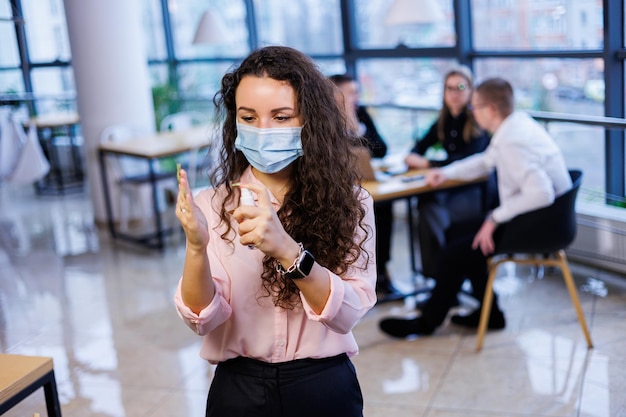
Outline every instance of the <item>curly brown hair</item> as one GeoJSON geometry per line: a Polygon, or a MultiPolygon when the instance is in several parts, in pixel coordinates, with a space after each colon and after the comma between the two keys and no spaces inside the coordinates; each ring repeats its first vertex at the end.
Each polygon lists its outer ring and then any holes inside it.
{"type": "MultiPolygon", "coordinates": [[[[216,119],[222,123],[218,164],[210,175],[211,184],[215,187],[225,187],[227,193],[220,210],[221,223],[227,226],[221,238],[233,242],[231,218],[226,208],[237,196],[231,184],[238,180],[249,164],[242,152],[236,150],[234,144],[237,134],[235,92],[241,80],[246,76],[265,77],[288,82],[295,92],[297,113],[302,123],[302,138],[303,156],[294,161],[290,187],[277,214],[287,233],[295,240],[302,243],[315,257],[317,262],[340,276],[364,254],[369,265],[370,257],[362,245],[373,233],[363,222],[365,214],[355,166],[355,157],[351,149],[359,140],[347,133],[344,120],[334,98],[334,87],[308,56],[292,48],[279,46],[268,46],[252,52],[240,65],[229,72],[222,78],[221,87],[213,99],[216,109],[216,119]],[[354,242],[357,227],[363,231],[361,241],[354,242]]],[[[263,260],[262,284],[265,296],[271,296],[275,305],[285,308],[293,308],[301,302],[296,285],[276,272],[276,260],[266,255],[263,260]]]]}

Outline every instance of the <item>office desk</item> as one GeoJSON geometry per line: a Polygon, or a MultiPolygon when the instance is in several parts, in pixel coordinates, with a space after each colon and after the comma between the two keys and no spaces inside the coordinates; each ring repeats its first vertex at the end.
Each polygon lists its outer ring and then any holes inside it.
{"type": "Polygon", "coordinates": [[[159,172],[156,165],[158,160],[199,150],[208,147],[211,143],[211,132],[209,127],[204,126],[186,130],[156,133],[133,138],[120,142],[101,143],[98,150],[106,209],[108,227],[112,238],[126,240],[153,248],[164,249],[164,237],[174,230],[164,228],[158,204],[158,190],[157,183],[164,178],[175,178],[175,171],[159,172]],[[154,232],[139,236],[129,235],[116,230],[114,221],[105,160],[107,155],[116,155],[137,158],[148,162],[148,173],[140,178],[135,179],[137,183],[147,183],[151,185],[154,220],[154,232]]]}
{"type": "Polygon", "coordinates": [[[436,187],[432,187],[426,184],[424,179],[419,180],[406,181],[407,179],[426,174],[429,170],[412,170],[404,174],[392,177],[385,181],[364,181],[362,185],[372,196],[374,203],[387,201],[406,200],[408,208],[409,242],[411,264],[411,268],[414,274],[418,272],[415,256],[414,225],[414,218],[411,203],[412,198],[428,193],[451,188],[456,188],[478,183],[486,182],[486,178],[479,178],[475,180],[468,181],[464,180],[448,180],[436,187]]]}
{"type": "Polygon", "coordinates": [[[61,417],[61,409],[59,401],[53,365],[53,361],[51,357],[30,356],[7,354],[0,354],[0,415],[2,415],[31,394],[43,386],[48,417],[61,417]]]}
{"type": "Polygon", "coordinates": [[[74,113],[60,113],[34,117],[24,123],[26,127],[34,126],[37,130],[38,137],[43,150],[50,164],[50,172],[45,178],[35,183],[35,189],[38,194],[63,194],[67,191],[82,191],[84,183],[84,176],[83,163],[81,155],[82,143],[78,143],[76,130],[80,121],[79,116],[74,113]],[[70,155],[69,166],[63,166],[61,156],[63,147],[67,147],[70,155]]]}

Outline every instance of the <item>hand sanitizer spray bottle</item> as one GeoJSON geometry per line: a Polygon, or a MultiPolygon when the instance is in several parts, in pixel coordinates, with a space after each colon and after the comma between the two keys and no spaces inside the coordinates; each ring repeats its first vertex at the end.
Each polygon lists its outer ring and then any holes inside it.
{"type": "MultiPolygon", "coordinates": [[[[240,205],[243,206],[255,206],[255,202],[254,197],[252,193],[249,189],[240,187],[240,193],[241,191],[240,201],[240,205]]],[[[256,246],[249,244],[248,247],[250,249],[256,249],[256,246]]]]}

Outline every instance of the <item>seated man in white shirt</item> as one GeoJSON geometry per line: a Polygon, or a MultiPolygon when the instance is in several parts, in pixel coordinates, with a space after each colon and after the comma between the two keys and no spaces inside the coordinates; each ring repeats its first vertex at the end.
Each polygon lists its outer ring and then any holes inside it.
{"type": "MultiPolygon", "coordinates": [[[[500,203],[481,223],[465,223],[451,227],[438,272],[437,283],[422,310],[421,316],[415,319],[388,318],[380,322],[381,331],[395,337],[404,337],[412,335],[430,335],[445,319],[449,310],[456,302],[456,296],[466,278],[470,279],[474,293],[480,296],[484,294],[487,276],[486,257],[493,253],[497,244],[497,229],[499,224],[509,221],[518,215],[551,205],[555,198],[569,190],[572,184],[562,153],[546,130],[526,113],[514,110],[513,90],[509,82],[500,78],[493,78],[485,81],[477,87],[471,100],[471,108],[478,124],[493,135],[490,144],[484,152],[476,154],[442,168],[431,170],[427,175],[427,182],[434,187],[449,179],[476,179],[487,175],[495,169],[498,179],[498,191],[500,203]]],[[[505,327],[505,318],[496,301],[491,309],[488,329],[501,329],[505,327]]],[[[478,327],[481,308],[466,316],[452,316],[452,323],[468,327],[478,327]]]]}

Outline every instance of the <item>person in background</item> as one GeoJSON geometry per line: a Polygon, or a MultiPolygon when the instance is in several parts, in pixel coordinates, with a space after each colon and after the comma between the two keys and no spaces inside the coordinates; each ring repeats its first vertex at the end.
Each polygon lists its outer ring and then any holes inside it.
{"type": "Polygon", "coordinates": [[[309,57],[289,47],[269,46],[255,51],[224,76],[214,100],[221,123],[219,162],[210,179],[214,186],[193,197],[185,171],[181,169],[176,214],[187,238],[183,272],[174,298],[179,315],[190,328],[203,337],[201,357],[217,365],[208,395],[206,416],[363,416],[363,399],[355,369],[349,358],[359,352],[351,329],[376,302],[373,203],[370,195],[358,186],[351,148],[358,139],[348,135],[334,96],[334,88],[309,57]]]}
{"type": "MultiPolygon", "coordinates": [[[[497,247],[499,232],[516,216],[551,205],[557,197],[571,189],[572,183],[562,153],[546,130],[526,113],[515,111],[513,89],[509,82],[501,78],[492,78],[486,80],[478,86],[472,98],[471,109],[478,124],[493,134],[490,145],[485,151],[428,172],[426,179],[431,186],[437,186],[448,179],[458,179],[471,180],[486,176],[495,170],[498,178],[499,205],[483,219],[452,226],[447,233],[448,243],[443,252],[439,273],[431,297],[423,306],[420,317],[411,320],[395,318],[384,319],[380,323],[381,331],[395,337],[405,337],[411,335],[429,335],[443,322],[465,278],[470,278],[475,295],[484,295],[487,281],[487,258],[497,247]]],[[[478,326],[481,307],[468,315],[453,315],[451,320],[454,324],[474,328],[478,326]]],[[[490,313],[488,329],[501,329],[505,327],[505,318],[494,296],[494,303],[490,313]]]]}
{"type": "Polygon", "coordinates": [[[357,81],[351,76],[347,74],[336,74],[328,77],[338,88],[343,96],[343,104],[348,125],[351,132],[364,139],[364,144],[370,151],[372,158],[383,158],[387,153],[387,145],[379,133],[372,118],[367,111],[366,107],[359,104],[359,87],[357,81]]]}
{"type": "MultiPolygon", "coordinates": [[[[453,162],[485,150],[489,143],[489,135],[477,125],[472,112],[467,109],[474,89],[472,72],[467,66],[455,66],[446,72],[444,79],[443,103],[437,119],[422,139],[417,141],[414,147],[405,159],[406,166],[413,169],[423,169],[447,165],[453,162]],[[446,158],[442,160],[429,160],[424,156],[432,147],[439,147],[445,150],[446,158]]],[[[422,266],[422,274],[427,277],[436,277],[440,254],[445,244],[445,233],[452,223],[478,217],[483,218],[489,203],[480,204],[489,200],[484,194],[488,188],[482,185],[471,185],[460,189],[444,190],[420,196],[418,200],[418,235],[422,266]]]]}
{"type": "MultiPolygon", "coordinates": [[[[355,79],[347,74],[336,74],[328,77],[338,88],[341,95],[337,97],[338,103],[344,110],[348,128],[352,133],[362,138],[365,145],[373,158],[383,158],[387,153],[387,145],[377,130],[373,120],[364,106],[359,104],[359,86],[355,79]]],[[[393,227],[393,202],[381,202],[375,204],[374,208],[377,231],[376,249],[377,265],[377,292],[388,297],[400,296],[400,292],[393,285],[387,269],[387,264],[390,260],[391,246],[391,239],[393,227]]]]}

